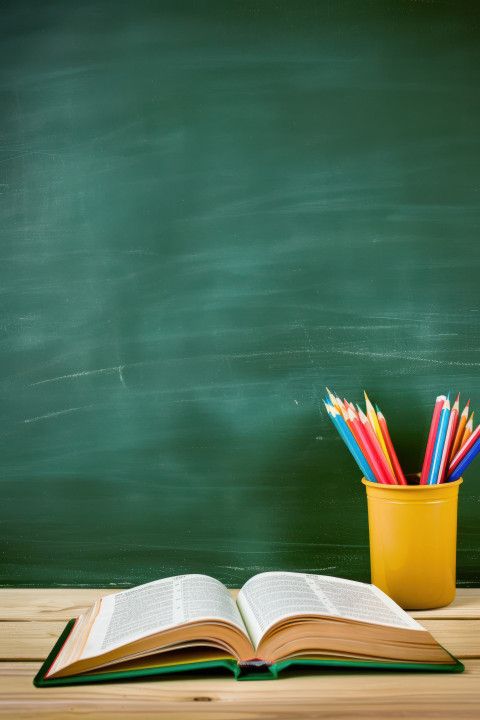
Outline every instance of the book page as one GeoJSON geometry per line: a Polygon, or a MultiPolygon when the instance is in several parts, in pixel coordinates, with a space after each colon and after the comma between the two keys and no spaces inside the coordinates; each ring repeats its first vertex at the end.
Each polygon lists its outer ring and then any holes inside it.
{"type": "Polygon", "coordinates": [[[248,636],[246,629],[240,614],[226,587],[215,579],[205,575],[195,574],[178,576],[152,582],[102,598],[101,606],[81,655],[82,659],[104,653],[133,641],[189,622],[205,620],[223,621],[235,625],[248,636]]]}
{"type": "Polygon", "coordinates": [[[422,626],[414,620],[386,595],[376,587],[368,584],[326,576],[288,572],[269,572],[256,575],[244,585],[237,598],[237,603],[255,648],[259,645],[261,639],[271,626],[282,619],[303,614],[338,617],[401,628],[424,630],[422,626]]]}

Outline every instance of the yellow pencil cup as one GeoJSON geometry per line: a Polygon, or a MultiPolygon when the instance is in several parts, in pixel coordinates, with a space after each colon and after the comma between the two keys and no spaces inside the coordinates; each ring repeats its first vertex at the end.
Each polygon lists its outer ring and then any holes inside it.
{"type": "Polygon", "coordinates": [[[431,485],[387,485],[371,482],[363,478],[362,482],[366,487],[370,546],[371,582],[387,594],[404,609],[430,609],[448,605],[454,599],[456,590],[456,548],[458,493],[462,478],[450,483],[431,485]]]}

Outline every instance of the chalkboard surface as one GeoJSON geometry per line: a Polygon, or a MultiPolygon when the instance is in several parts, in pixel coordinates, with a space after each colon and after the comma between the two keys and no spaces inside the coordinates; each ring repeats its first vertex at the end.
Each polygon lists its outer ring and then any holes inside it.
{"type": "MultiPolygon", "coordinates": [[[[182,572],[207,572],[233,586],[266,569],[303,570],[367,580],[369,576],[366,505],[359,473],[320,407],[324,384],[358,401],[365,386],[384,411],[406,472],[419,469],[435,394],[457,389],[480,410],[480,245],[480,15],[477,2],[287,2],[185,2],[137,1],[2,2],[0,40],[0,258],[1,320],[0,357],[2,586],[130,585],[182,572]]],[[[461,489],[458,572],[460,586],[480,583],[480,462],[476,462],[461,489]]]]}

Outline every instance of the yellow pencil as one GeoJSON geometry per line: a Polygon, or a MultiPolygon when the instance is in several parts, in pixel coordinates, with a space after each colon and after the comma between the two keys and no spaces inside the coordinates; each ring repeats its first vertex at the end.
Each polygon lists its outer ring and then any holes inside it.
{"type": "Polygon", "coordinates": [[[395,476],[394,471],[380,426],[375,410],[368,397],[367,393],[364,390],[364,394],[366,405],[366,411],[368,419],[376,436],[378,440],[383,453],[389,465],[393,475],[395,476]]]}
{"type": "Polygon", "coordinates": [[[451,462],[453,458],[459,450],[463,436],[468,417],[470,400],[468,400],[463,411],[461,415],[450,455],[449,462],[451,462]]]}

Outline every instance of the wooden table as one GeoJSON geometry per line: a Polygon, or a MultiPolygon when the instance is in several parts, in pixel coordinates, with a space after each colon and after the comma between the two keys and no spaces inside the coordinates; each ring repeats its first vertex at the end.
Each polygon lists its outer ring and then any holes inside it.
{"type": "Polygon", "coordinates": [[[416,718],[420,720],[431,718],[480,718],[480,589],[459,590],[455,602],[442,610],[411,613],[443,644],[466,664],[466,673],[449,675],[341,672],[324,672],[263,682],[237,682],[227,677],[215,678],[173,679],[66,688],[36,689],[32,684],[33,677],[63,628],[66,620],[79,614],[99,596],[113,591],[93,589],[0,589],[0,716],[14,719],[80,717],[84,720],[91,718],[168,718],[172,720],[193,717],[203,720],[250,720],[254,718],[296,720],[304,718],[369,718],[416,718]]]}

